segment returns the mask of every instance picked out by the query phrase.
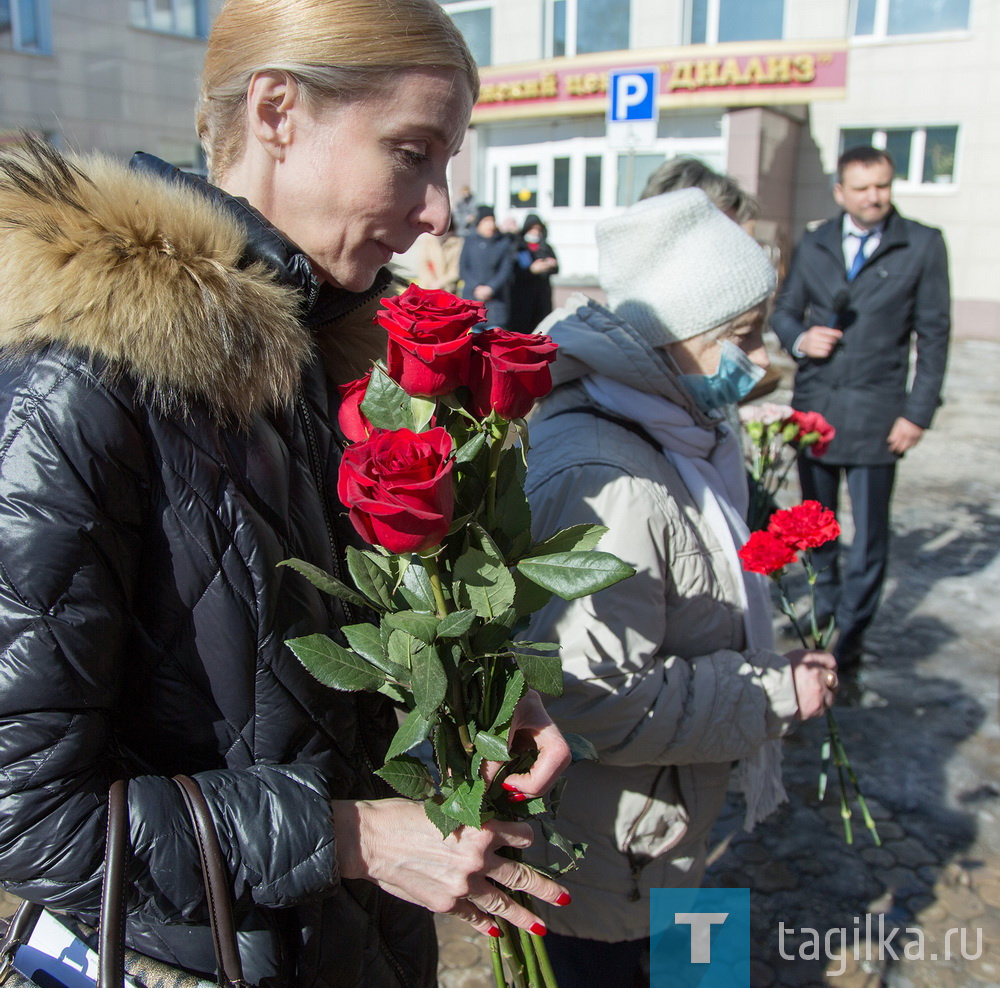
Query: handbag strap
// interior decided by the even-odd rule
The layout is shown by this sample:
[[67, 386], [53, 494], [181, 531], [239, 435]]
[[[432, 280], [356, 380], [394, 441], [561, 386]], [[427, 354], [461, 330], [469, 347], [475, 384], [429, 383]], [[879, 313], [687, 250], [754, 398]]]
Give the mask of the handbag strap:
[[218, 972], [222, 979], [221, 984], [235, 988], [248, 985], [244, 979], [229, 889], [229, 882], [226, 863], [221, 850], [210, 810], [199, 785], [189, 776], [179, 775], [173, 779], [180, 789], [190, 816], [199, 850], [203, 878], [209, 909], [210, 923], [216, 956]]
[[112, 783], [109, 791], [105, 864], [102, 886], [99, 929], [98, 971], [97, 988], [120, 988], [124, 979], [124, 941], [126, 896], [125, 891], [130, 850], [127, 792], [128, 784], [126, 780], [120, 779]]

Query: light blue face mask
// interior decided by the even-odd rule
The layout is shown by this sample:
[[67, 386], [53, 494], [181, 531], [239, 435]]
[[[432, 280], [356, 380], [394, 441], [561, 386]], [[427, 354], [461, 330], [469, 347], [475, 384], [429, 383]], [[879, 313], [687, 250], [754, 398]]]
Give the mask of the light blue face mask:
[[742, 350], [729, 340], [721, 344], [722, 351], [718, 368], [713, 375], [681, 374], [679, 379], [702, 410], [708, 412], [736, 403], [747, 396], [765, 373], [765, 369], [754, 364]]

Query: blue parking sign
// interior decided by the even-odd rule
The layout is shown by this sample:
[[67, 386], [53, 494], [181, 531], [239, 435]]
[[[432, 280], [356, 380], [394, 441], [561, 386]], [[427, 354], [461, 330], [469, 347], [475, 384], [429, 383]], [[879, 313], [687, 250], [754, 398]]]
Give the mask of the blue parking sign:
[[650, 988], [750, 988], [750, 889], [717, 888], [699, 889], [655, 889], [651, 890], [650, 915]]
[[612, 122], [639, 121], [656, 120], [658, 114], [657, 99], [659, 84], [659, 73], [656, 68], [642, 69], [617, 70], [609, 72], [608, 81], [609, 100], [607, 121]]

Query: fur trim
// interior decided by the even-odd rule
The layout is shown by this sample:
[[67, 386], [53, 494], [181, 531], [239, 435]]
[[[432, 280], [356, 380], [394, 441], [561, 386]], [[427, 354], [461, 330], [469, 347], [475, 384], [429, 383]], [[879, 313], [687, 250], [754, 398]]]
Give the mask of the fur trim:
[[64, 157], [42, 142], [30, 140], [25, 146], [0, 155], [0, 343], [7, 355], [22, 355], [54, 343], [107, 359], [113, 371], [134, 375], [141, 395], [163, 411], [184, 411], [192, 398], [206, 401], [219, 419], [244, 422], [262, 409], [286, 401], [293, 395], [311, 347], [309, 332], [299, 324], [299, 293], [278, 283], [263, 263], [239, 268], [247, 236], [235, 221], [197, 193], [136, 172], [100, 156]]

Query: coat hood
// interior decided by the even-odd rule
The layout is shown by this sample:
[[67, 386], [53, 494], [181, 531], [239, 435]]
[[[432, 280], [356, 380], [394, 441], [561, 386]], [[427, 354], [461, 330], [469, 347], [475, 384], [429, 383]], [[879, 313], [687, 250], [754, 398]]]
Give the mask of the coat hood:
[[567, 299], [565, 306], [553, 312], [535, 331], [550, 335], [559, 346], [558, 358], [552, 366], [553, 385], [565, 384], [592, 374], [599, 374], [643, 392], [661, 396], [688, 410], [696, 421], [704, 424], [707, 420], [678, 379], [678, 374], [666, 352], [650, 345], [637, 330], [604, 307], [581, 293], [574, 293]]
[[[305, 286], [316, 287], [305, 258], [246, 205], [201, 182], [204, 190], [142, 170], [130, 169], [101, 156], [64, 157], [43, 142], [29, 139], [24, 146], [0, 155], [0, 350], [8, 362], [54, 344], [85, 353], [106, 374], [127, 373], [134, 377], [141, 395], [163, 411], [184, 410], [193, 399], [206, 402], [220, 419], [241, 421], [292, 396], [311, 348], [310, 334], [301, 323]], [[253, 251], [253, 224], [262, 224], [267, 250]], [[279, 242], [289, 249], [286, 268], [276, 267], [273, 255]]]

